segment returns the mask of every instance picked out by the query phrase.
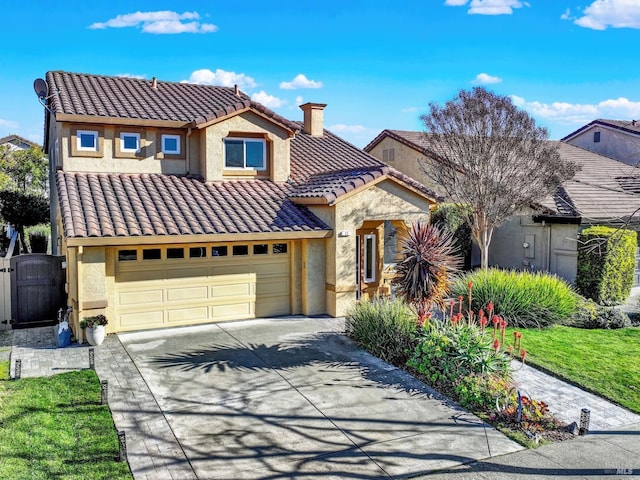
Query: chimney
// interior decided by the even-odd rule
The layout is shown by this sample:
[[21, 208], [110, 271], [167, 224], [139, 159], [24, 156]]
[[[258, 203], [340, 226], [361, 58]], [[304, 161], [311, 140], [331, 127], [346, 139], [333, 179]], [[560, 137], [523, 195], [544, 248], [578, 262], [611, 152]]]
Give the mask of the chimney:
[[234, 94], [237, 96], [239, 96], [239, 88], [237, 84], [235, 84], [234, 87]]
[[152, 89], [157, 90], [158, 88], [157, 78], [153, 76], [151, 85]]
[[304, 113], [304, 131], [308, 134], [318, 137], [323, 136], [323, 111], [327, 104], [310, 103], [306, 103], [300, 106]]

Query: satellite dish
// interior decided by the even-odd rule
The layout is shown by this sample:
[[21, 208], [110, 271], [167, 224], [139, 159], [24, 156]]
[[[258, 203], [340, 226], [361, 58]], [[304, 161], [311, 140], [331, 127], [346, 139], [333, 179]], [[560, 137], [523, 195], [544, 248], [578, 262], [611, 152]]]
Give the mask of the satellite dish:
[[36, 94], [40, 100], [44, 100], [47, 96], [48, 92], [48, 86], [45, 80], [40, 78], [39, 78], [34, 81], [34, 90]]

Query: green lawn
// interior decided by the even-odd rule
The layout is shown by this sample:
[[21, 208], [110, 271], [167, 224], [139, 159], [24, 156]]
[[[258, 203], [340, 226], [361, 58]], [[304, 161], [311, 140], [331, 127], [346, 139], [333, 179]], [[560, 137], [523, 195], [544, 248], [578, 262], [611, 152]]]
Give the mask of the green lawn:
[[[117, 435], [108, 406], [100, 405], [100, 381], [93, 370], [66, 373], [47, 378], [26, 378], [15, 381], [0, 379], [0, 475], [2, 479], [131, 479], [128, 463], [115, 461], [119, 451]], [[6, 362], [0, 362], [0, 371], [6, 370]]]
[[[631, 328], [615, 330], [589, 330], [558, 326], [545, 329], [517, 329], [523, 333], [522, 345], [527, 351], [527, 363], [541, 366], [559, 376], [582, 386], [631, 410], [640, 414], [640, 328]], [[508, 339], [513, 340], [512, 328], [507, 334]]]

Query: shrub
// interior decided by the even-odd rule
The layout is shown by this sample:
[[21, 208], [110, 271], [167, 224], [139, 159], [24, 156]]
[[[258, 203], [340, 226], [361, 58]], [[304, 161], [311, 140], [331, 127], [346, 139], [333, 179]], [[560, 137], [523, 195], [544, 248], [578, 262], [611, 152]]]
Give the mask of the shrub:
[[566, 325], [578, 328], [589, 329], [613, 329], [626, 328], [633, 325], [628, 315], [622, 311], [614, 307], [608, 307], [599, 305], [590, 299], [585, 299], [580, 302], [578, 310], [576, 314]]
[[424, 328], [408, 364], [426, 377], [428, 381], [434, 384], [445, 384], [453, 385], [456, 380], [465, 375], [494, 373], [499, 374], [507, 374], [509, 370], [509, 359], [505, 354], [492, 346], [493, 339], [476, 325], [446, 320], [440, 321], [434, 321]]
[[469, 271], [471, 264], [472, 236], [471, 229], [471, 210], [470, 205], [450, 203], [440, 203], [431, 215], [431, 223], [437, 226], [442, 230], [447, 230], [453, 234], [454, 244], [463, 258], [463, 268]]
[[47, 224], [37, 224], [39, 225], [32, 226], [26, 229], [25, 233], [29, 241], [30, 249], [32, 253], [47, 253], [48, 242], [50, 235], [50, 226]]
[[578, 297], [568, 284], [557, 276], [539, 272], [520, 272], [509, 270], [489, 269], [474, 271], [458, 279], [452, 287], [452, 294], [463, 296], [468, 303], [468, 282], [473, 283], [472, 309], [476, 311], [486, 308], [489, 303], [493, 302], [495, 313], [500, 315], [513, 326], [520, 328], [542, 327], [566, 321], [576, 313], [578, 305]]
[[635, 231], [598, 226], [594, 226], [584, 230], [579, 234], [578, 245], [578, 263], [576, 285], [578, 292], [602, 305], [613, 305], [623, 303], [629, 295], [633, 284], [633, 277], [635, 262], [635, 253], [637, 245], [637, 235]]
[[376, 356], [395, 365], [404, 365], [415, 347], [418, 326], [416, 320], [416, 314], [411, 308], [399, 299], [391, 300], [382, 298], [378, 299], [362, 301], [355, 305], [346, 316], [346, 331], [348, 335], [361, 345], [365, 349]]
[[442, 305], [443, 298], [448, 294], [451, 282], [450, 275], [458, 271], [461, 259], [456, 253], [451, 232], [443, 232], [436, 226], [423, 224], [419, 222], [414, 224], [401, 243], [402, 247], [401, 258], [395, 269], [396, 273], [393, 282], [397, 287], [396, 293], [407, 302], [415, 307], [421, 324], [427, 320], [432, 305]]
[[471, 410], [485, 412], [493, 410], [496, 406], [496, 399], [500, 397], [506, 397], [512, 388], [511, 382], [502, 376], [490, 374], [473, 374], [460, 377], [454, 384], [454, 392], [460, 405], [465, 408]]

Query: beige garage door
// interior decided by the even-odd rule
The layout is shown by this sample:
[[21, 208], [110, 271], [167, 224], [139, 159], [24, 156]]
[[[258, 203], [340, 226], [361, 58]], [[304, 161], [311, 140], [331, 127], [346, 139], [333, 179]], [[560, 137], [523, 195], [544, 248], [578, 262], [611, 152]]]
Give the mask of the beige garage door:
[[116, 250], [116, 311], [118, 331], [135, 330], [289, 314], [291, 310], [290, 287], [290, 257], [288, 243], [245, 243], [241, 244], [218, 244], [125, 248]]

